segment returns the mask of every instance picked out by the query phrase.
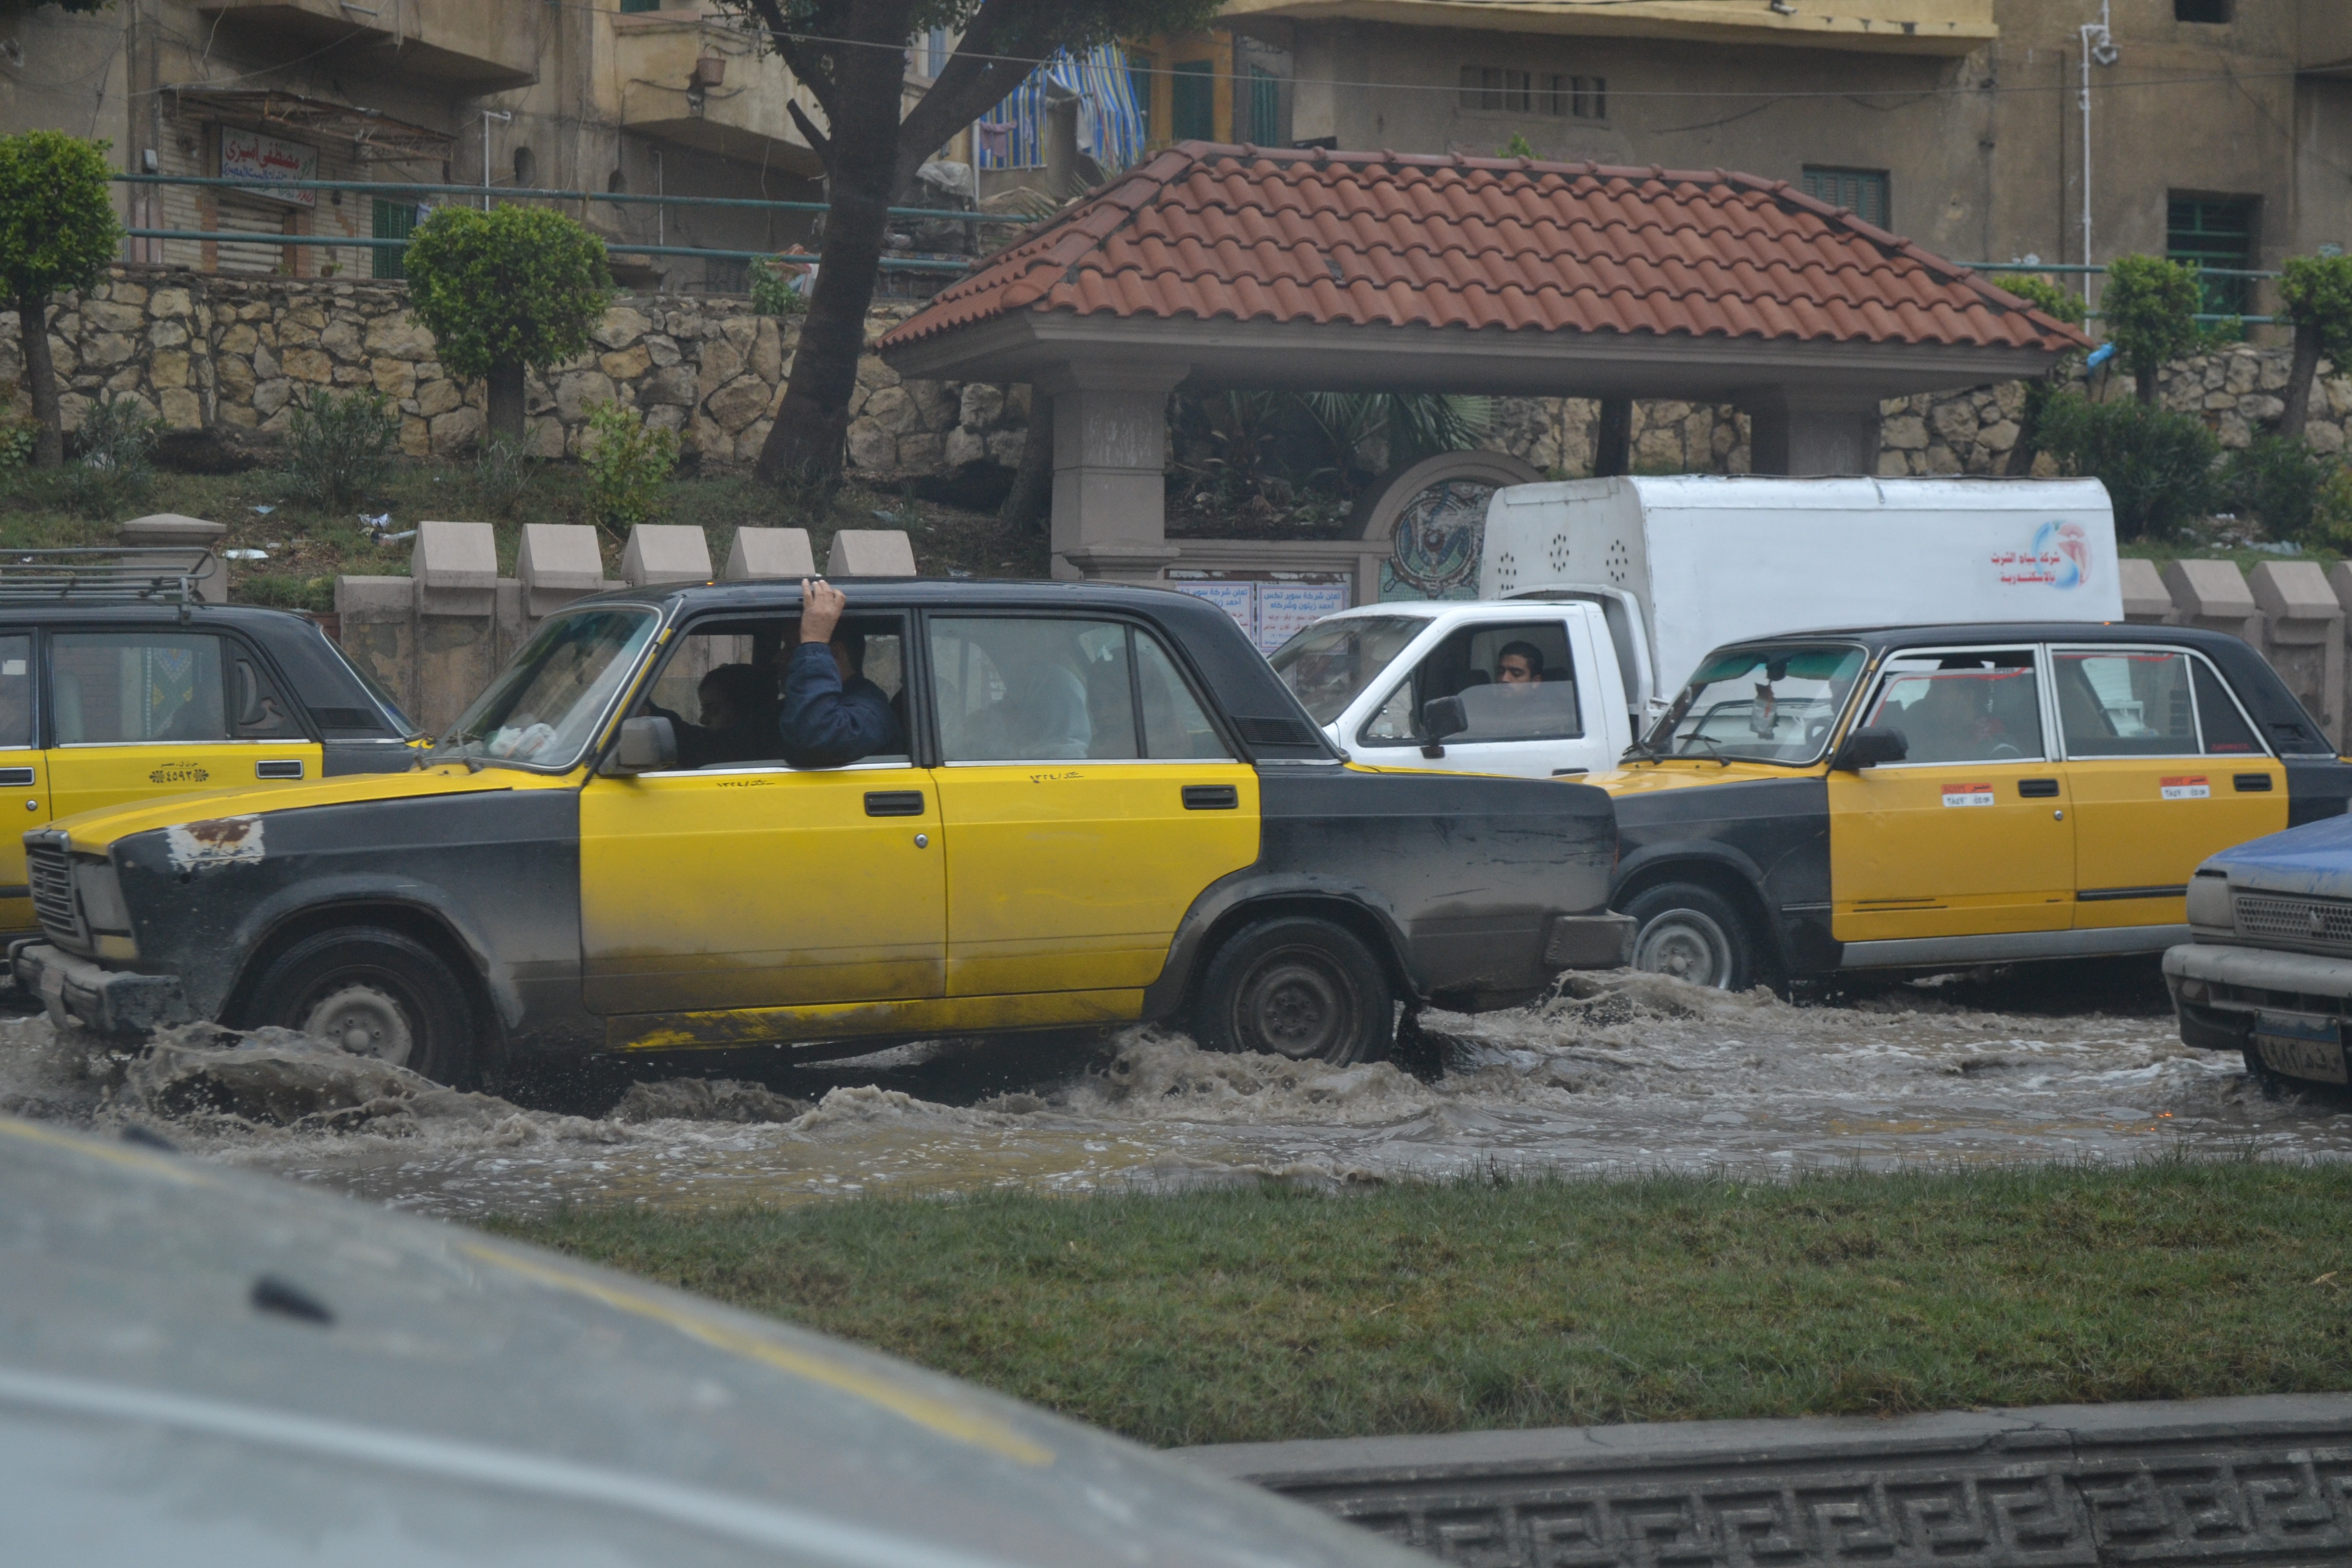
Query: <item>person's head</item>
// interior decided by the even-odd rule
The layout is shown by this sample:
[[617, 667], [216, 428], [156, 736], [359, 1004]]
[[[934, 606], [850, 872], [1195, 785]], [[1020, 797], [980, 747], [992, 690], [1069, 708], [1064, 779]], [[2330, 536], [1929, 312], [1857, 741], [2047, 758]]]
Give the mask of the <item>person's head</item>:
[[1533, 644], [1524, 641], [1515, 641], [1504, 646], [1497, 655], [1495, 677], [1496, 683], [1505, 685], [1531, 686], [1542, 683], [1544, 667], [1542, 654]]
[[708, 729], [728, 729], [765, 722], [776, 704], [772, 680], [751, 664], [730, 664], [714, 668], [706, 675], [698, 686], [701, 724]]

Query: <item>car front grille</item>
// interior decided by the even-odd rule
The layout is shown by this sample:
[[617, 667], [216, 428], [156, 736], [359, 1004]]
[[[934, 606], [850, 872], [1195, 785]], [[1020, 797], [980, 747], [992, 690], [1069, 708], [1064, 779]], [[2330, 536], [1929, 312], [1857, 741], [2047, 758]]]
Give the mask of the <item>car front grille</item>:
[[26, 851], [32, 901], [44, 931], [52, 941], [78, 948], [87, 945], [87, 939], [73, 890], [70, 857], [63, 846], [28, 842]]
[[2352, 950], [2352, 903], [2304, 898], [2240, 893], [2234, 900], [2234, 925], [2239, 935], [2305, 946]]

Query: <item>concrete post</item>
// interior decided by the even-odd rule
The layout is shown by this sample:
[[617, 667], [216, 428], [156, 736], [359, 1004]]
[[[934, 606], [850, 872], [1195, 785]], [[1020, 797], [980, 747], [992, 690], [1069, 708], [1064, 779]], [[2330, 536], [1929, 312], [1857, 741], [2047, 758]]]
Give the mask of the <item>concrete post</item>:
[[597, 531], [592, 526], [536, 523], [523, 525], [518, 555], [517, 577], [521, 588], [524, 614], [533, 622], [581, 596], [603, 591], [608, 585], [604, 577]]
[[[227, 532], [226, 525], [178, 513], [150, 514], [117, 525], [119, 544], [131, 550], [180, 552], [194, 549], [206, 552], [195, 572], [194, 597], [201, 603], [226, 603], [229, 597], [226, 565], [216, 552], [219, 540]], [[132, 556], [133, 564], [178, 568], [182, 561], [160, 553], [153, 556]]]
[[1040, 374], [1034, 385], [1053, 400], [1055, 467], [1051, 532], [1053, 575], [1064, 579], [1099, 578], [1153, 581], [1179, 553], [1165, 539], [1164, 474], [1167, 435], [1166, 397], [1190, 371], [1187, 365], [1088, 361], [1059, 366]]
[[2179, 624], [2219, 631], [2241, 637], [2259, 649], [2262, 645], [2261, 611], [2237, 565], [2228, 561], [2175, 561], [2163, 569], [2162, 579], [2175, 606]]
[[735, 581], [761, 578], [800, 579], [816, 576], [812, 543], [808, 530], [746, 527], [738, 529], [721, 578]]
[[2153, 562], [2134, 558], [2118, 562], [2121, 593], [2126, 621], [2140, 624], [2168, 625], [2176, 623], [2176, 614], [2170, 595], [2167, 591], [2160, 573]]
[[497, 633], [498, 578], [495, 533], [489, 523], [427, 521], [421, 523], [410, 563], [415, 605], [414, 719], [430, 731], [438, 733], [457, 717], [497, 673], [502, 663]]
[[827, 571], [828, 576], [856, 577], [911, 577], [919, 574], [908, 535], [902, 530], [842, 530], [836, 532], [829, 549]]
[[621, 564], [622, 580], [629, 585], [639, 587], [673, 582], [707, 581], [714, 579], [707, 540], [702, 530], [697, 526], [641, 524], [633, 528], [626, 542]]
[[2340, 743], [2344, 730], [2346, 615], [2324, 571], [2313, 561], [2261, 563], [2249, 574], [2249, 588], [2264, 615], [2267, 643], [2264, 652], [2289, 687], [2319, 721], [2331, 740]]
[[1874, 397], [1781, 385], [1759, 388], [1737, 395], [1735, 403], [1751, 420], [1751, 463], [1754, 473], [1792, 476], [1868, 475], [1876, 473], [1880, 442], [1879, 401]]

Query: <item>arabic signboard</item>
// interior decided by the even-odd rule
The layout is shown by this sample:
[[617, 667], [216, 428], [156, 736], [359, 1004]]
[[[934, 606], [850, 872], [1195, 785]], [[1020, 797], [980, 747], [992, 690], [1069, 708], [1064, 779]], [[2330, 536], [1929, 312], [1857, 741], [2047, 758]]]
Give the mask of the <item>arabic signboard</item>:
[[1350, 607], [1350, 590], [1345, 578], [1331, 574], [1274, 572], [1259, 574], [1202, 573], [1172, 574], [1165, 585], [1219, 605], [1264, 653], [1270, 654], [1313, 621]]
[[225, 178], [254, 180], [255, 186], [240, 187], [248, 194], [271, 200], [311, 207], [317, 206], [317, 191], [305, 189], [271, 189], [268, 186], [318, 179], [318, 149], [263, 134], [224, 127], [220, 133], [220, 175]]

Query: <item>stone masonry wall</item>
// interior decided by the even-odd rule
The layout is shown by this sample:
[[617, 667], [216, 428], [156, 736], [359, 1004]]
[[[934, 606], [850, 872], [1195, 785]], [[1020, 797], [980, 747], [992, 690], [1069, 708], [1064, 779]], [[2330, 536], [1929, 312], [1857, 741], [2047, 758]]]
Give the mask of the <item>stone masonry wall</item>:
[[[98, 395], [132, 397], [174, 429], [226, 426], [268, 436], [285, 429], [298, 388], [374, 386], [394, 400], [402, 415], [401, 449], [411, 456], [462, 456], [476, 445], [484, 422], [483, 388], [447, 376], [398, 283], [217, 276], [152, 268], [121, 268], [86, 297], [65, 296], [50, 323], [68, 429]], [[718, 295], [624, 296], [595, 328], [591, 351], [530, 381], [530, 442], [537, 456], [577, 456], [591, 406], [608, 398], [643, 408], [651, 423], [679, 431], [685, 450], [714, 464], [751, 461], [769, 431], [797, 340], [797, 321], [751, 314], [747, 298]], [[889, 480], [987, 464], [1013, 467], [1026, 440], [1027, 387], [904, 380], [871, 353], [861, 363], [845, 447], [853, 468]], [[1890, 476], [2001, 471], [2017, 437], [2024, 387], [2014, 382], [1885, 403], [1877, 472]], [[2282, 409], [2289, 352], [2242, 347], [2171, 366], [2163, 379], [2165, 402], [2207, 418], [2227, 447], [2242, 447]], [[1728, 405], [1657, 402], [1635, 405], [1634, 466], [1644, 472], [1748, 472], [1748, 423]], [[1506, 398], [1488, 444], [1547, 470], [1590, 471], [1599, 405], [1586, 399]], [[2306, 437], [2320, 451], [2343, 450], [2352, 415], [2352, 379], [2324, 366]], [[0, 385], [22, 377], [15, 313], [0, 313]], [[912, 304], [878, 304], [868, 317], [869, 343], [908, 317]]]

